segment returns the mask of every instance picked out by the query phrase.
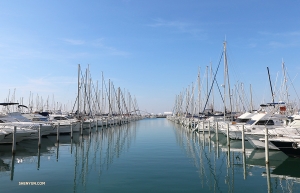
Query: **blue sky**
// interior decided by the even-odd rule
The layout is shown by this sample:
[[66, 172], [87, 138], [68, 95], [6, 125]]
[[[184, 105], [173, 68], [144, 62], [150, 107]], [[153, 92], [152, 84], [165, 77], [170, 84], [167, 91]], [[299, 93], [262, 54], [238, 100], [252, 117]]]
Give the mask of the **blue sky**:
[[[84, 70], [89, 63], [93, 81], [101, 81], [102, 71], [106, 80], [111, 79], [115, 86], [129, 91], [136, 99], [141, 110], [156, 113], [171, 111], [174, 105], [175, 97], [197, 79], [198, 68], [201, 68], [201, 77], [205, 78], [205, 68], [211, 64], [216, 70], [223, 47], [223, 42], [226, 38], [227, 44], [229, 73], [231, 84], [243, 83], [246, 91], [252, 85], [254, 101], [258, 104], [271, 101], [271, 97], [266, 66], [270, 68], [271, 75], [275, 90], [275, 96], [280, 96], [278, 91], [282, 77], [282, 71], [281, 64], [284, 60], [289, 75], [292, 80], [288, 80], [289, 90], [292, 99], [299, 101], [298, 96], [299, 89], [300, 53], [300, 26], [299, 1], [230, 1], [168, 0], [136, 1], [132, 0], [92, 1], [41, 1], [37, 0], [19, 1], [0, 1], [0, 43], [1, 91], [0, 100], [4, 101], [12, 91], [16, 88], [16, 100], [21, 97], [28, 98], [30, 92], [37, 94], [45, 99], [49, 96], [59, 102], [70, 104], [75, 101], [77, 89], [77, 65], [80, 64]], [[221, 65], [217, 77], [218, 83], [223, 84], [223, 65]], [[221, 103], [216, 106], [221, 108]]]

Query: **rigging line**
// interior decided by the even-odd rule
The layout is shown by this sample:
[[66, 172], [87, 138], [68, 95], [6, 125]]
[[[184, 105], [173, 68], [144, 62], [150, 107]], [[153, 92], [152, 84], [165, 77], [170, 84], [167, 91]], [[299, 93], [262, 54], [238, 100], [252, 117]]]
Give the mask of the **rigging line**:
[[[244, 112], [246, 108], [245, 107], [244, 101], [242, 100], [240, 95], [238, 93], [237, 96], [240, 102], [242, 103], [243, 108]], [[237, 90], [236, 85], [235, 86], [235, 90]]]
[[[221, 63], [222, 58], [224, 53], [224, 50], [221, 55], [217, 69], [215, 75], [214, 73], [214, 78], [212, 84], [208, 95], [206, 101], [204, 108], [202, 113], [204, 113], [206, 107], [208, 102], [208, 100], [212, 90], [214, 82], [216, 81], [217, 82], [216, 77], [219, 67]], [[223, 98], [219, 87], [217, 83], [217, 85], [218, 89], [220, 93], [223, 103], [224, 101], [224, 99]]]
[[[294, 90], [299, 101], [300, 101], [300, 99], [296, 90], [294, 86], [293, 81], [291, 81], [291, 84], [294, 89]], [[286, 72], [288, 76], [289, 79], [292, 80], [290, 77], [288, 72]]]

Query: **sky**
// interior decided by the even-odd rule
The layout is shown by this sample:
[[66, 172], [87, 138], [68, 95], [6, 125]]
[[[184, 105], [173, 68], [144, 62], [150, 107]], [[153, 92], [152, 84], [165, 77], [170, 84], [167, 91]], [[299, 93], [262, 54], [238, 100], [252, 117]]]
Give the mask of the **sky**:
[[[25, 106], [30, 95], [42, 97], [45, 102], [46, 98], [71, 106], [75, 101], [77, 93], [77, 79], [78, 63], [84, 71], [89, 66], [93, 83], [102, 82], [102, 72], [107, 83], [110, 79], [116, 88], [120, 87], [136, 99], [139, 109], [151, 113], [160, 113], [172, 111], [175, 104], [175, 97], [194, 85], [195, 97], [198, 90], [196, 82], [199, 68], [202, 88], [202, 101], [205, 101], [207, 80], [206, 67], [211, 65], [215, 73], [222, 54], [224, 40], [226, 44], [228, 68], [231, 88], [244, 87], [244, 100], [249, 100], [251, 83], [253, 100], [256, 106], [264, 102], [271, 102], [272, 98], [267, 71], [269, 67], [275, 98], [278, 102], [282, 93], [280, 89], [283, 78], [282, 61], [286, 65], [288, 94], [291, 100], [299, 102], [300, 91], [299, 87], [300, 55], [300, 1], [287, 1], [231, 0], [227, 1], [171, 0], [130, 0], [60, 1], [56, 0], [48, 1], [33, 0], [21, 1], [0, 1], [0, 49], [1, 85], [0, 100], [15, 102], [23, 98]], [[224, 84], [224, 63], [222, 58], [214, 86], [215, 108], [222, 108], [216, 85]]]

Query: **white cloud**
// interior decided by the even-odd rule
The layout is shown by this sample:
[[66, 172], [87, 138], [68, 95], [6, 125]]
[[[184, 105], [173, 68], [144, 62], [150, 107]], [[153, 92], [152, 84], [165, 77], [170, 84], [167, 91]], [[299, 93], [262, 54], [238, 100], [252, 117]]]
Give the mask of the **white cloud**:
[[205, 35], [203, 30], [198, 28], [196, 25], [191, 23], [179, 21], [167, 21], [159, 18], [154, 20], [154, 23], [146, 25], [148, 26], [157, 28], [160, 27], [175, 29], [175, 32], [180, 33], [186, 33], [191, 35], [195, 37], [203, 39], [203, 38], [207, 36]]
[[64, 39], [62, 40], [72, 45], [81, 45], [85, 44], [85, 41], [81, 40], [69, 39]]

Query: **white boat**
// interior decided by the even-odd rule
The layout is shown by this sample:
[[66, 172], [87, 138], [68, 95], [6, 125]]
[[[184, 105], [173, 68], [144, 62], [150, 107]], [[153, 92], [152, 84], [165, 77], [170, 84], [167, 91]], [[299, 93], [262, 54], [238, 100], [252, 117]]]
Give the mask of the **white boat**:
[[[32, 121], [25, 117], [21, 113], [17, 112], [11, 112], [13, 113], [8, 113], [0, 115], [0, 127], [2, 123], [2, 125], [11, 126], [16, 126], [21, 128], [25, 128], [35, 130], [36, 130], [38, 134], [38, 128], [41, 127], [41, 135], [48, 135], [53, 129], [53, 128], [52, 124], [41, 122], [37, 123]], [[38, 138], [38, 137], [37, 133], [36, 136], [32, 136], [29, 138]]]
[[[72, 126], [73, 131], [79, 131], [80, 129], [80, 122], [76, 120], [78, 119], [68, 118], [68, 116], [67, 115], [59, 114], [49, 114], [49, 121], [55, 126], [53, 127], [57, 128], [59, 124], [59, 133], [70, 133], [71, 131], [71, 124]], [[52, 133], [53, 134], [57, 133], [57, 131], [55, 128]]]
[[227, 135], [227, 130], [229, 125], [229, 137], [232, 139], [241, 139], [241, 134], [243, 126], [243, 125], [247, 124], [248, 120], [249, 122], [253, 116], [257, 114], [256, 112], [252, 113], [248, 112], [246, 112], [244, 113], [238, 117], [237, 118], [235, 121], [227, 122], [228, 123], [220, 122], [221, 123], [219, 129], [224, 135]]
[[[16, 127], [16, 131], [15, 136], [16, 142], [19, 142], [25, 139], [30, 139], [37, 136], [37, 131], [32, 129], [19, 127]], [[7, 126], [1, 125], [0, 128], [1, 131], [5, 133], [6, 133], [4, 138], [0, 141], [0, 145], [2, 143], [12, 143], [13, 141], [13, 137], [14, 127], [16, 126], [12, 126], [6, 125]]]

